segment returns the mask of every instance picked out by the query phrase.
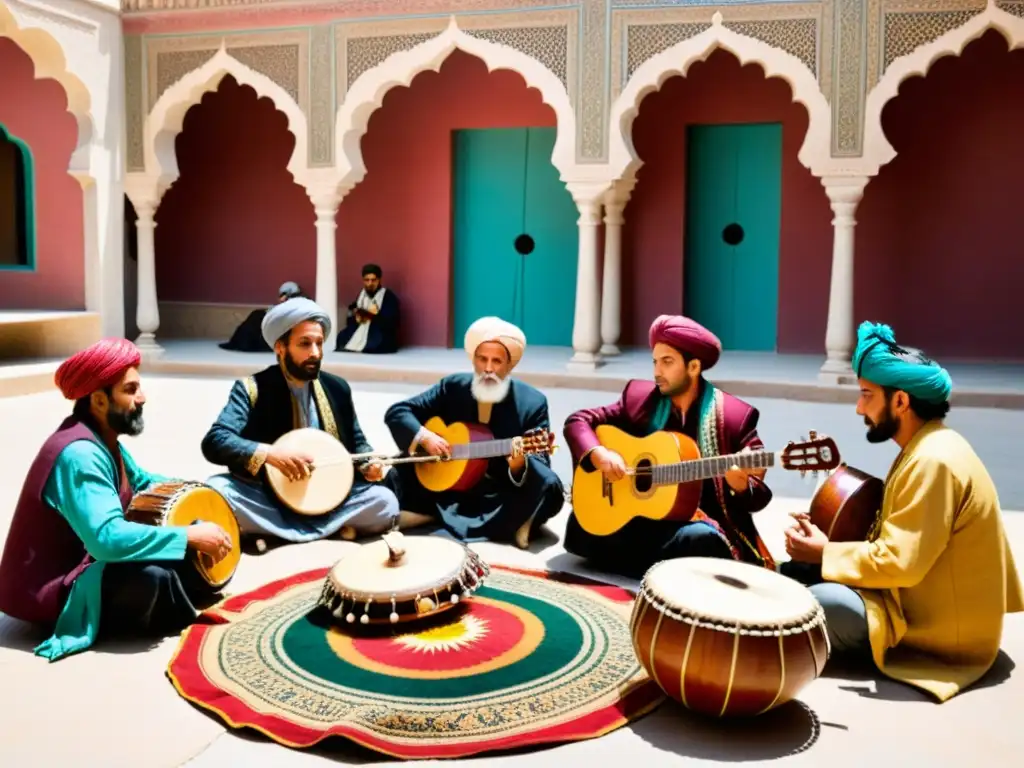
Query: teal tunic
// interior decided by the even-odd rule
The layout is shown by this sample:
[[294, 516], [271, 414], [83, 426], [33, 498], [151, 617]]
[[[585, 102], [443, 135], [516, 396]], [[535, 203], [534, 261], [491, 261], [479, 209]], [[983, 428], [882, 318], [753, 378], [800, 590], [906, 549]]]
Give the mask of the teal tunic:
[[[35, 653], [52, 661], [89, 648], [97, 638], [101, 617], [103, 569], [107, 562], [183, 560], [187, 547], [186, 528], [155, 526], [127, 521], [124, 517], [118, 491], [120, 478], [117, 463], [109, 451], [100, 444], [87, 440], [79, 440], [65, 447], [57, 458], [43, 492], [43, 500], [64, 517], [94, 560], [76, 579], [56, 625], [53, 636], [35, 648]], [[164, 477], [148, 473], [137, 465], [128, 451], [122, 445], [121, 450], [127, 481], [133, 495], [153, 483], [165, 481]]]

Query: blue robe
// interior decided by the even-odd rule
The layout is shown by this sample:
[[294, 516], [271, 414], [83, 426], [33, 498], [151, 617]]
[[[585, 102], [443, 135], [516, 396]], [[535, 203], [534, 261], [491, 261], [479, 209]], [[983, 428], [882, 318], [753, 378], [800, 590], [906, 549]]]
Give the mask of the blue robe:
[[202, 441], [202, 453], [209, 462], [226, 467], [230, 471], [208, 478], [207, 483], [221, 493], [232, 507], [243, 534], [265, 534], [293, 542], [305, 542], [327, 537], [347, 526], [362, 534], [382, 533], [394, 526], [399, 510], [395, 494], [384, 485], [369, 483], [358, 473], [349, 495], [336, 509], [324, 515], [312, 516], [297, 514], [281, 503], [267, 482], [264, 464], [270, 445], [292, 429], [307, 427], [322, 429], [339, 439], [352, 454], [373, 451], [358, 424], [349, 384], [342, 378], [322, 372], [318, 379], [302, 388], [291, 389], [279, 365], [274, 365], [242, 381], [235, 381], [226, 405]]
[[[398, 339], [400, 304], [397, 296], [392, 289], [387, 288], [380, 302], [378, 314], [370, 321], [366, 343], [360, 353], [367, 354], [390, 354], [398, 351]], [[355, 317], [356, 301], [349, 305], [347, 325], [338, 334], [335, 352], [350, 352], [344, 348], [360, 326]]]
[[[491, 458], [487, 473], [475, 487], [467, 491], [435, 494], [424, 489], [416, 477], [413, 464], [396, 465], [386, 478], [399, 497], [402, 509], [436, 517], [447, 532], [464, 541], [509, 541], [526, 522], [532, 520], [531, 529], [535, 530], [559, 512], [564, 504], [564, 486], [551, 467], [548, 453], [527, 456], [524, 474], [517, 479], [512, 478], [506, 457]], [[407, 452], [421, 427], [432, 417], [439, 416], [447, 425], [455, 422], [480, 423], [479, 406], [471, 391], [472, 374], [454, 374], [446, 377], [422, 394], [391, 406], [385, 416], [385, 422], [399, 448]], [[532, 386], [513, 379], [506, 400], [493, 405], [487, 426], [497, 440], [517, 437], [534, 428], [550, 429], [547, 398]]]

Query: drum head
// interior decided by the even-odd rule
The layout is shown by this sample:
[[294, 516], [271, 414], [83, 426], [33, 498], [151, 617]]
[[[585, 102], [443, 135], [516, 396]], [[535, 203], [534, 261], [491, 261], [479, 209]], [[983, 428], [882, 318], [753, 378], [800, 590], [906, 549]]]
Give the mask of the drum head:
[[231, 551], [220, 562], [214, 563], [207, 557], [200, 554], [196, 559], [196, 563], [206, 580], [215, 588], [221, 588], [228, 583], [237, 568], [241, 557], [240, 532], [236, 518], [226, 500], [215, 490], [204, 485], [197, 484], [186, 491], [169, 512], [166, 524], [174, 526], [186, 526], [198, 522], [209, 522], [218, 525], [228, 534], [232, 541]]
[[348, 451], [341, 442], [322, 430], [309, 428], [303, 428], [288, 433], [275, 442], [275, 446], [306, 453], [315, 460], [316, 468], [306, 480], [289, 481], [277, 468], [267, 465], [268, 479], [282, 502], [298, 514], [319, 515], [332, 511], [344, 501], [352, 487], [355, 470]]
[[785, 626], [804, 621], [817, 610], [817, 602], [812, 593], [802, 584], [765, 568], [735, 561], [712, 558], [678, 558], [658, 563], [649, 570], [644, 580], [650, 592], [670, 608], [702, 620], [748, 628]]
[[369, 598], [388, 600], [392, 595], [412, 597], [418, 594], [425, 595], [452, 584], [460, 574], [467, 560], [467, 550], [462, 544], [448, 539], [433, 537], [404, 537], [405, 556], [396, 565], [389, 562], [389, 548], [383, 540], [368, 543], [338, 561], [331, 570], [328, 577], [338, 593], [356, 594]]

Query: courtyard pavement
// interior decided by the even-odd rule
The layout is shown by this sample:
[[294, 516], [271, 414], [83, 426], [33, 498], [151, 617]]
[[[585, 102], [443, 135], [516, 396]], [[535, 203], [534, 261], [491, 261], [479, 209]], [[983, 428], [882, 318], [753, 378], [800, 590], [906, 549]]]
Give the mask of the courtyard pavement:
[[[458, 761], [468, 765], [518, 766], [685, 765], [741, 762], [752, 765], [862, 766], [882, 760], [895, 765], [1014, 765], [1024, 749], [1024, 733], [1018, 725], [1024, 686], [1013, 660], [1024, 658], [1024, 616], [1007, 617], [1002, 656], [989, 676], [973, 689], [942, 705], [894, 682], [830, 671], [807, 687], [797, 702], [749, 722], [712, 722], [693, 716], [669, 700], [649, 716], [597, 740]], [[338, 742], [310, 751], [289, 750], [251, 733], [234, 731], [179, 698], [164, 673], [178, 638], [147, 644], [104, 645], [52, 665], [30, 654], [42, 637], [26, 625], [0, 616], [0, 680], [6, 695], [0, 722], [0, 766], [49, 767], [73, 763], [84, 768], [169, 768], [182, 765], [200, 768], [242, 765], [305, 768], [343, 764], [393, 764], [391, 759]], [[201, 480], [216, 470], [199, 454], [199, 442], [226, 399], [231, 380], [147, 376], [146, 434], [126, 443], [142, 465], [163, 474]], [[754, 399], [762, 413], [761, 432], [767, 448], [776, 449], [814, 429], [832, 435], [849, 464], [883, 475], [896, 449], [866, 444], [863, 426], [849, 405]], [[0, 399], [0, 539], [2, 543], [23, 478], [40, 444], [67, 412], [67, 404], [55, 393]], [[1024, 481], [1011, 463], [1024, 426], [1024, 412], [955, 408], [948, 421], [970, 439], [994, 476], [1006, 509], [1024, 510]], [[327, 541], [277, 548], [260, 557], [245, 557], [228, 591], [236, 594], [295, 572], [333, 564], [353, 543]], [[473, 545], [489, 562], [573, 571], [635, 588], [635, 582], [588, 571], [559, 544], [567, 513], [562, 512], [527, 552], [492, 544]], [[814, 486], [793, 473], [773, 468], [767, 477], [776, 501], [756, 518], [771, 548], [781, 553], [781, 534], [791, 510], [805, 508]], [[420, 388], [409, 384], [353, 384], [362, 427], [377, 450], [396, 450], [381, 418], [388, 405]], [[570, 410], [609, 402], [609, 392], [556, 389], [548, 391], [553, 425], [557, 433]], [[1024, 514], [1007, 512], [1004, 519], [1019, 564], [1024, 562]], [[570, 460], [566, 449], [555, 454], [554, 466], [568, 484]]]

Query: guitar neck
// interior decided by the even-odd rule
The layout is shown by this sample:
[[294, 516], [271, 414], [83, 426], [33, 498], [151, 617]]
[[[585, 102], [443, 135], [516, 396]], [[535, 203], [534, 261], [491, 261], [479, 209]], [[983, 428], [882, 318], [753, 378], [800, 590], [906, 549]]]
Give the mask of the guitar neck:
[[513, 449], [513, 438], [506, 439], [496, 439], [467, 443], [453, 445], [451, 457], [457, 460], [464, 460], [487, 459], [512, 455]]
[[777, 452], [755, 451], [697, 459], [671, 464], [654, 466], [652, 470], [653, 485], [672, 485], [703, 480], [724, 475], [734, 466], [744, 470], [755, 469], [765, 469], [775, 466]]

